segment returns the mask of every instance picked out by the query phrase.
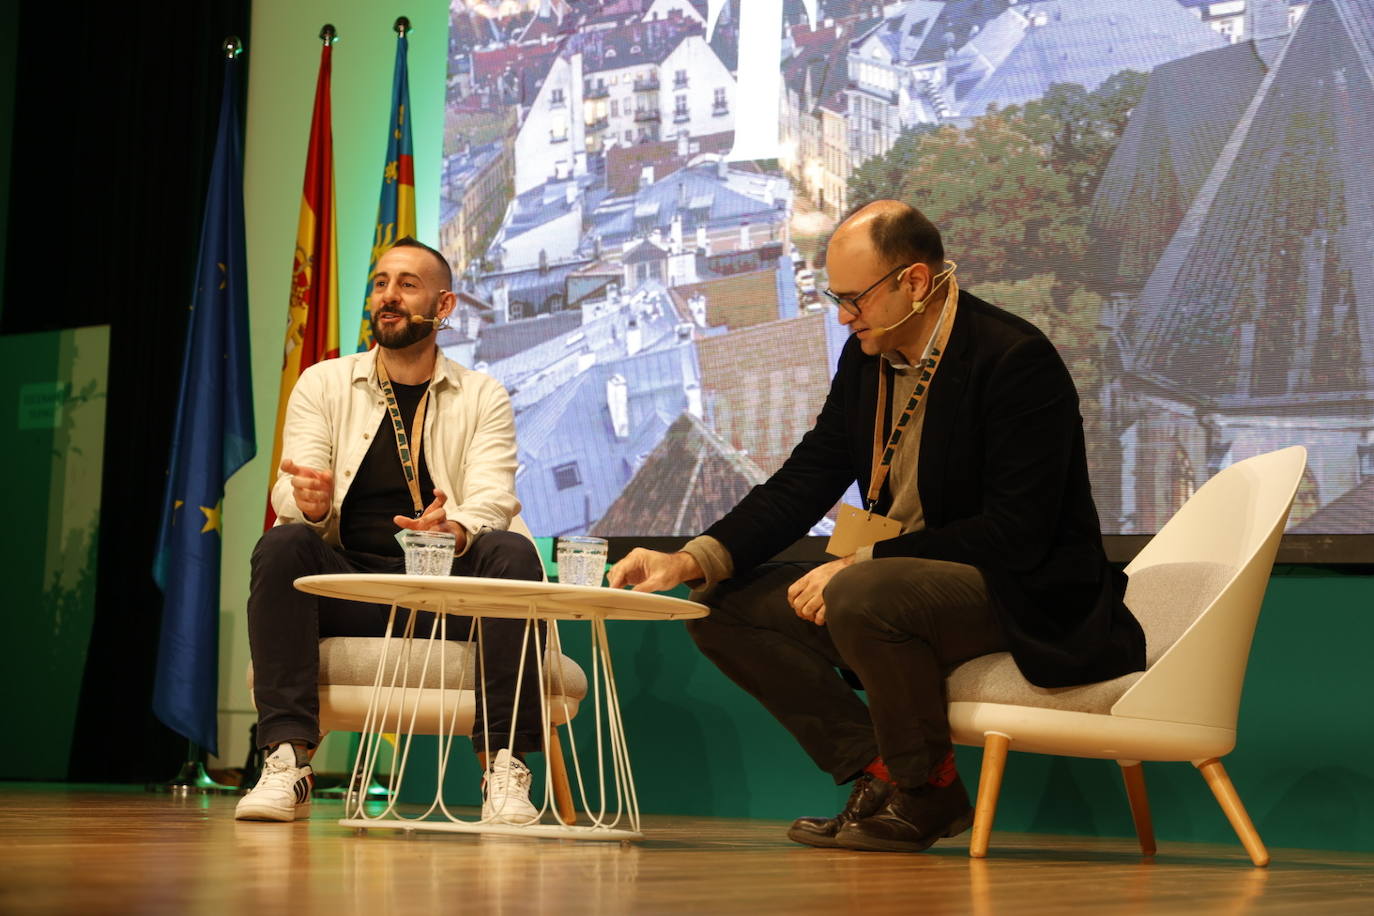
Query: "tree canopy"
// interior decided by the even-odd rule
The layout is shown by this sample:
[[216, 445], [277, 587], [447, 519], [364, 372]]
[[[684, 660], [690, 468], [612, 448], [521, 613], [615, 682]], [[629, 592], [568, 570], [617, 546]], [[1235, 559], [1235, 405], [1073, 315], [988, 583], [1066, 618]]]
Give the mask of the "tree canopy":
[[1041, 99], [1001, 110], [993, 109], [964, 127], [930, 125], [904, 131], [887, 154], [869, 159], [851, 174], [849, 199], [858, 202], [887, 196], [911, 202], [940, 227], [948, 249], [961, 264], [961, 273], [982, 282], [1009, 282], [1052, 274], [1064, 296], [1083, 285], [1088, 209], [1096, 186], [1145, 87], [1146, 74], [1123, 70], [1091, 92], [1076, 84], [1054, 84]]

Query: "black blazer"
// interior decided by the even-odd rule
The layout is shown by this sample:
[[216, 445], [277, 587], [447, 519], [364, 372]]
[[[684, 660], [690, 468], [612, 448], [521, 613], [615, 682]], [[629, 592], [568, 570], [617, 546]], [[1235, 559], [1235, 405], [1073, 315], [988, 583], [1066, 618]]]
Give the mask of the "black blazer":
[[[874, 557], [922, 557], [970, 564], [982, 572], [1016, 663], [1029, 681], [1044, 688], [1102, 681], [1144, 668], [1145, 634], [1122, 601], [1127, 577], [1108, 566], [1089, 482], [1078, 397], [1070, 375], [1051, 342], [1031, 324], [962, 290], [947, 349], [927, 398], [918, 463], [918, 484], [926, 528], [875, 544]], [[845, 346], [822, 412], [780, 469], [706, 532], [729, 549], [737, 573], [764, 562], [806, 533], [857, 479], [862, 494], [869, 483], [880, 357], [866, 356], [852, 337]], [[885, 513], [893, 500], [886, 483], [876, 510]]]

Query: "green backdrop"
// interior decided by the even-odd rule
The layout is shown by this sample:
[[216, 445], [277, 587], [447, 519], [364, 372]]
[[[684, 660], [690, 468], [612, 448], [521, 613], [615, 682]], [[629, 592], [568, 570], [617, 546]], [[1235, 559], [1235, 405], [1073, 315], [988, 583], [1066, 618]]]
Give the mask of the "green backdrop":
[[[1256, 633], [1242, 704], [1237, 750], [1224, 761], [1264, 840], [1272, 846], [1374, 851], [1374, 724], [1368, 708], [1373, 697], [1367, 657], [1374, 640], [1374, 578], [1308, 568], [1280, 567], [1272, 579]], [[788, 819], [803, 814], [829, 814], [839, 809], [848, 793], [831, 785], [764, 709], [723, 677], [696, 650], [682, 623], [614, 622], [608, 625], [640, 803], [644, 812]], [[1013, 752], [1009, 759], [996, 824], [998, 830], [1118, 836], [1134, 835], [1118, 767], [1111, 761], [1074, 760]], [[1201, 778], [1188, 764], [1146, 763], [1145, 769], [1159, 841], [1235, 842], [1234, 834]], [[456, 804], [477, 804], [478, 769], [467, 749], [457, 750], [445, 793]], [[566, 653], [584, 663], [589, 657], [585, 627], [565, 622], [560, 630]], [[418, 770], [402, 792], [407, 801], [432, 797], [435, 775]], [[980, 749], [959, 748], [959, 767], [969, 790], [976, 789]], [[591, 741], [587, 717], [576, 723], [580, 741]], [[414, 753], [433, 754], [433, 741], [418, 741]]]
[[6, 446], [0, 450], [0, 480], [6, 481], [6, 523], [0, 527], [0, 554], [4, 559], [7, 653], [0, 667], [0, 696], [6, 697], [9, 719], [6, 753], [0, 755], [0, 778], [61, 779], [65, 777], [93, 612], [105, 414], [106, 377], [109, 337], [106, 326], [55, 332], [0, 336], [0, 365], [6, 367], [0, 395], [0, 426]]

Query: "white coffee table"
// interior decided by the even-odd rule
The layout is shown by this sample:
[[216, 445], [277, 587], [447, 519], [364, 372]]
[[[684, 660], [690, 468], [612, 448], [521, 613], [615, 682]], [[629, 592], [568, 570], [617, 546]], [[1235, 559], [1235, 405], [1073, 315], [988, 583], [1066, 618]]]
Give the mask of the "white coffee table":
[[[390, 636], [399, 608], [408, 620], [403, 632], [410, 635], [416, 610], [481, 618], [525, 619], [528, 644], [534, 647], [541, 686], [544, 681], [545, 646], [539, 644], [537, 621], [548, 621], [548, 649], [559, 651], [557, 621], [587, 621], [590, 627], [592, 654], [588, 696], [595, 719], [596, 803], [589, 797], [575, 737], [568, 731], [574, 776], [588, 825], [566, 823], [547, 799], [552, 798], [552, 783], [545, 766], [545, 817], [551, 815], [557, 823], [522, 826], [462, 819], [448, 809], [442, 797], [445, 770], [454, 738], [467, 735], [440, 734], [439, 772], [434, 803], [419, 816], [404, 816], [396, 810], [396, 792], [382, 812], [367, 812], [365, 787], [371, 783], [384, 739], [382, 732], [404, 722], [389, 710], [403, 708], [405, 692], [421, 685], [407, 683], [409, 664], [378, 665], [368, 719], [351, 778], [342, 825], [357, 829], [383, 827], [416, 830], [602, 840], [641, 840], [640, 818], [606, 631], [606, 620], [677, 621], [706, 616], [708, 608], [695, 602], [655, 594], [541, 582], [454, 576], [414, 576], [394, 574], [339, 574], [301, 577], [293, 583], [298, 590], [326, 597], [383, 604], [392, 607], [384, 639], [400, 641], [399, 650], [426, 651], [415, 644], [435, 643], [442, 658], [445, 617], [428, 637]], [[410, 731], [397, 731], [392, 785], [400, 785], [414, 733], [413, 716]], [[547, 735], [552, 720], [545, 689], [540, 689], [542, 729]], [[607, 789], [606, 757], [611, 763], [611, 788]], [[440, 661], [440, 692], [446, 671]], [[383, 660], [396, 657], [384, 649]], [[444, 819], [429, 819], [437, 810]]]

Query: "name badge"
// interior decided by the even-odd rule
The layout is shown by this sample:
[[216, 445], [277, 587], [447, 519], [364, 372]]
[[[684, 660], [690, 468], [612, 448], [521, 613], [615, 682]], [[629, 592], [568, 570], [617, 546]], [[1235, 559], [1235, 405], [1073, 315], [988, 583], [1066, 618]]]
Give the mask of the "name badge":
[[895, 520], [845, 504], [840, 506], [835, 526], [826, 548], [827, 553], [837, 557], [849, 556], [861, 548], [895, 537], [901, 533], [901, 524]]

